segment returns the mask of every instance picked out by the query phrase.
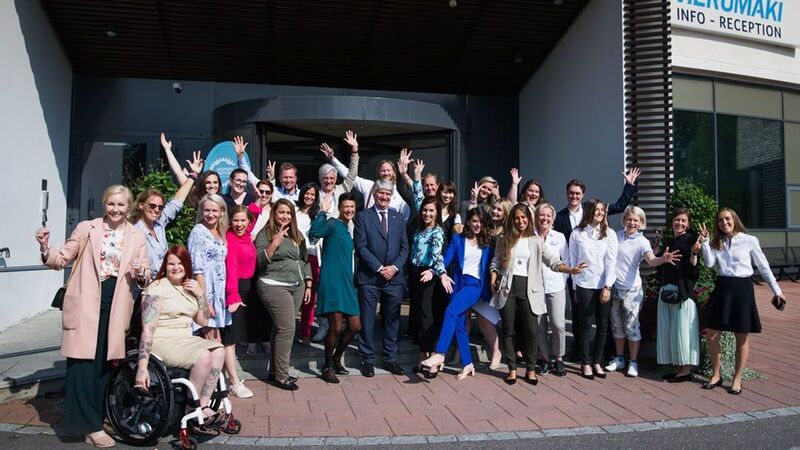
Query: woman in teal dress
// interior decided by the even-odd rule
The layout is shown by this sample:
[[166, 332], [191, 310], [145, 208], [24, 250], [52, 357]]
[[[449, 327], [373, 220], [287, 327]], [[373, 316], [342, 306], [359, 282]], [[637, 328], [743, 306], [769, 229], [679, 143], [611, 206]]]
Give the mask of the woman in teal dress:
[[[312, 223], [308, 235], [312, 243], [324, 238], [322, 249], [322, 261], [318, 289], [317, 314], [327, 316], [330, 326], [324, 340], [325, 354], [325, 364], [320, 378], [330, 383], [339, 383], [337, 375], [345, 375], [349, 373], [341, 363], [343, 353], [361, 327], [358, 301], [353, 281], [353, 247], [351, 221], [355, 214], [356, 208], [355, 197], [350, 193], [342, 193], [338, 200], [339, 218], [330, 218], [324, 211], [328, 210], [330, 205], [323, 205], [322, 210]], [[323, 203], [331, 202], [329, 195], [323, 199]], [[345, 318], [347, 322], [346, 329], [342, 326]]]

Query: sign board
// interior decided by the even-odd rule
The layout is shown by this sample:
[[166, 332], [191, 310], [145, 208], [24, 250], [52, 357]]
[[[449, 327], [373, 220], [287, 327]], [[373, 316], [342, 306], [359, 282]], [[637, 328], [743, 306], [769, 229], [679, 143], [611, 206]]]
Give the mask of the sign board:
[[794, 0], [671, 0], [671, 23], [673, 27], [725, 35], [738, 38], [763, 42], [781, 46], [796, 47], [800, 46], [800, 1]]
[[[220, 193], [226, 193], [229, 189], [229, 181], [231, 172], [239, 167], [238, 162], [238, 156], [234, 149], [232, 141], [224, 141], [214, 146], [209, 153], [205, 161], [203, 171], [214, 171], [218, 173], [220, 177]], [[251, 165], [246, 151], [244, 157], [249, 167]]]

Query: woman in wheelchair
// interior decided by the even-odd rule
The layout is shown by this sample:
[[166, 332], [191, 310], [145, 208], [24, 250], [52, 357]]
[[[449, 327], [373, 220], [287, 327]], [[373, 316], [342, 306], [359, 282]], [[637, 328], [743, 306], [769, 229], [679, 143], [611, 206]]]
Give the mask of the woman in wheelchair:
[[157, 355], [167, 367], [181, 368], [190, 370], [189, 379], [199, 394], [199, 401], [202, 408], [204, 420], [213, 416], [217, 413], [208, 406], [212, 392], [215, 390], [225, 356], [224, 348], [221, 343], [208, 340], [192, 334], [192, 321], [202, 326], [206, 325], [210, 314], [208, 304], [204, 297], [205, 289], [201, 284], [191, 278], [191, 260], [188, 250], [181, 246], [173, 246], [167, 252], [155, 281], [150, 284], [144, 293], [141, 307], [142, 329], [135, 382], [137, 388], [147, 391], [151, 385], [148, 364], [151, 353]]

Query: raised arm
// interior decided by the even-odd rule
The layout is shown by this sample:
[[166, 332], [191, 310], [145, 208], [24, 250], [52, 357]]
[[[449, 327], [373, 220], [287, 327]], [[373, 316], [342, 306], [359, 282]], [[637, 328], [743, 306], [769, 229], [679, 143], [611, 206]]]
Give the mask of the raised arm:
[[179, 162], [174, 155], [172, 151], [172, 142], [168, 140], [162, 131], [160, 138], [161, 138], [161, 144], [164, 149], [167, 158], [168, 164], [171, 170], [176, 178], [178, 186], [181, 186], [185, 183], [187, 178], [186, 174], [184, 174]]
[[235, 136], [232, 141], [237, 157], [238, 167], [241, 169], [246, 171], [248, 175], [248, 179], [254, 190], [256, 189], [260, 180], [252, 171], [250, 166], [245, 157], [245, 151], [248, 144], [244, 140], [243, 136]]
[[186, 160], [189, 168], [189, 175], [181, 185], [174, 195], [173, 199], [183, 202], [187, 197], [193, 187], [195, 182], [202, 171], [204, 161], [201, 157], [201, 152], [197, 151], [193, 151], [193, 161]]
[[346, 192], [350, 192], [352, 189], [355, 181], [358, 177], [359, 157], [357, 135], [350, 130], [349, 129], [346, 133], [345, 141], [350, 145], [351, 149], [350, 165], [347, 173], [343, 180], [342, 185]]
[[519, 172], [517, 168], [513, 168], [510, 170], [511, 180], [511, 185], [508, 190], [507, 197], [512, 203], [516, 204], [518, 200], [518, 193], [519, 185], [521, 181], [521, 177], [519, 176]]
[[637, 191], [636, 181], [641, 173], [641, 170], [637, 167], [633, 167], [628, 173], [622, 172], [625, 182], [621, 195], [615, 203], [608, 206], [608, 215], [612, 215], [622, 213], [630, 203]]
[[[408, 173], [408, 169], [411, 159], [411, 152], [406, 148], [402, 148], [397, 162], [398, 176], [402, 178], [407, 186], [410, 187], [412, 186], [412, 180]], [[398, 184], [400, 184], [398, 180]]]
[[699, 232], [702, 251], [703, 258], [704, 262], [707, 267], [712, 268], [716, 265], [717, 261], [716, 254], [714, 250], [710, 247], [709, 240], [709, 232], [704, 224], [701, 223]]

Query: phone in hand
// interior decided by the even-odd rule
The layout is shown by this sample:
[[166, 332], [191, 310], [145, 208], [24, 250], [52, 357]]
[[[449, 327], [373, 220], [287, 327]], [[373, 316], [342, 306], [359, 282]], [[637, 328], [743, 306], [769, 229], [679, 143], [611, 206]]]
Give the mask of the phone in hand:
[[771, 303], [778, 311], [782, 311], [784, 310], [786, 305], [786, 301], [783, 299], [777, 296], [773, 296]]

